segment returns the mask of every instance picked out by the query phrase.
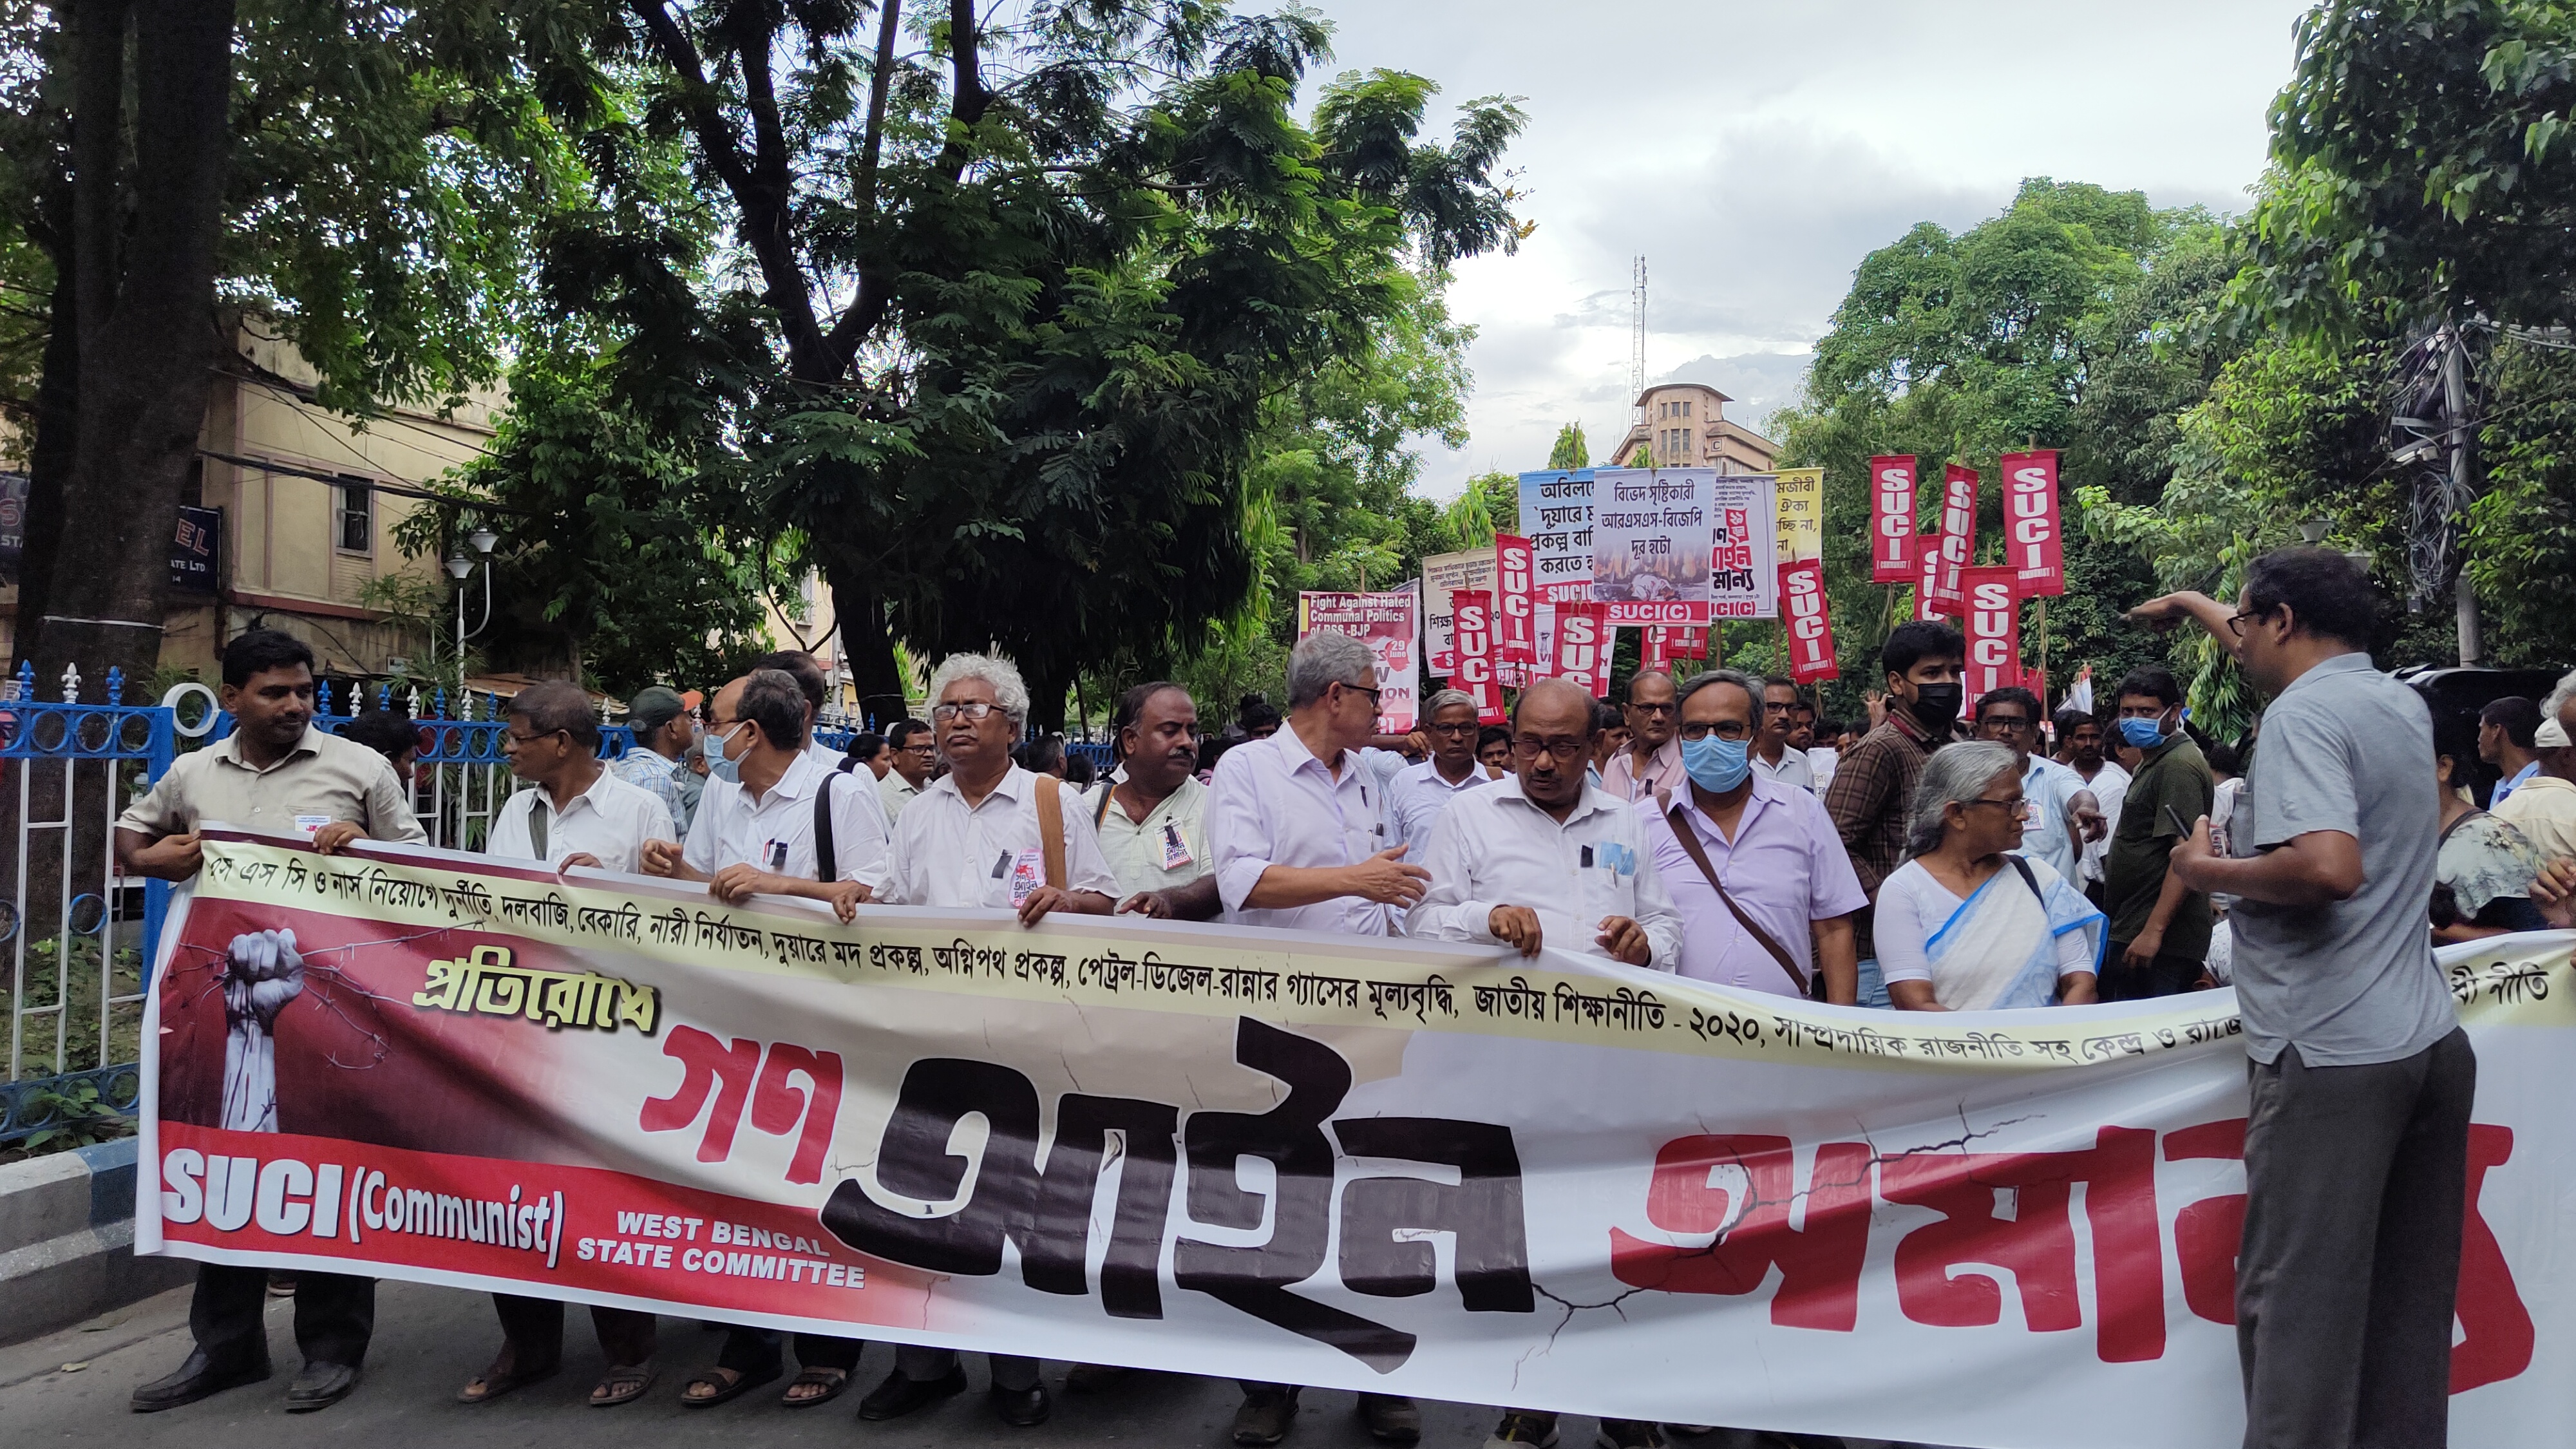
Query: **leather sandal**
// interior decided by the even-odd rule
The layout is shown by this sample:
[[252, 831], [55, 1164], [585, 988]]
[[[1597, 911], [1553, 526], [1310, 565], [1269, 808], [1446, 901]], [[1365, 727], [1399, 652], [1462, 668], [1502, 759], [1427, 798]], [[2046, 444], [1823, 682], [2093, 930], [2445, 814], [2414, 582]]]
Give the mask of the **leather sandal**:
[[469, 1404], [487, 1403], [524, 1387], [552, 1377], [560, 1370], [560, 1360], [532, 1370], [501, 1372], [496, 1367], [487, 1369], [467, 1382], [456, 1394], [457, 1402]]
[[[848, 1371], [829, 1367], [804, 1367], [782, 1395], [782, 1406], [793, 1409], [810, 1408], [827, 1403], [841, 1395], [852, 1381]], [[800, 1397], [793, 1392], [796, 1388], [820, 1386], [824, 1392]]]
[[657, 1375], [653, 1365], [649, 1362], [634, 1365], [612, 1366], [593, 1388], [587, 1401], [591, 1408], [617, 1407], [642, 1397], [656, 1380]]
[[[695, 1409], [713, 1407], [774, 1381], [784, 1375], [783, 1365], [772, 1364], [755, 1375], [719, 1366], [708, 1370], [691, 1379], [680, 1400], [682, 1406]], [[713, 1387], [717, 1392], [703, 1398], [686, 1392], [702, 1385]]]

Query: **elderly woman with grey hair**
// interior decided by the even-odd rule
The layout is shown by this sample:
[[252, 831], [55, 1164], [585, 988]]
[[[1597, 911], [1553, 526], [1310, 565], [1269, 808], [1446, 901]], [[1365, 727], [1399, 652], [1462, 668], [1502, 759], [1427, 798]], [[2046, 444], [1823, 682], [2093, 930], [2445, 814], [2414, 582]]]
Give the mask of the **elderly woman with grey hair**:
[[1892, 1003], [1903, 1010], [1961, 1011], [2092, 1003], [2107, 932], [2107, 919], [2046, 862], [2017, 854], [2031, 810], [2013, 751], [2003, 745], [1980, 742], [1950, 744], [1929, 756], [1915, 793], [1908, 825], [1908, 858], [1882, 885], [1876, 916], [1877, 947]]

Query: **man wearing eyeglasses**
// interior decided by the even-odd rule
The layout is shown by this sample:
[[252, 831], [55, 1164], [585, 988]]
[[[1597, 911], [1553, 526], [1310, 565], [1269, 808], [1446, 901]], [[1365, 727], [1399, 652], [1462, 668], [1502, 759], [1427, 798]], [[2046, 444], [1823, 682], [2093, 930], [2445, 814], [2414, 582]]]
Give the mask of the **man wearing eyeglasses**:
[[[612, 773], [598, 760], [599, 734], [587, 692], [567, 681], [547, 681], [520, 692], [507, 706], [500, 745], [513, 775], [535, 787], [513, 793], [495, 817], [486, 852], [492, 856], [541, 862], [551, 869], [583, 866], [632, 873], [638, 870], [646, 842], [671, 838], [675, 830], [668, 806], [651, 792]], [[482, 1404], [552, 1375], [561, 1365], [564, 1309], [560, 1301], [496, 1293], [494, 1301], [505, 1344], [491, 1364], [457, 1392], [460, 1403]], [[610, 1367], [588, 1396], [593, 1407], [611, 1407], [637, 1400], [652, 1386], [656, 1317], [649, 1312], [594, 1305], [593, 1326]]]
[[2083, 842], [2103, 839], [2108, 824], [2095, 796], [2073, 769], [2048, 758], [2038, 750], [2040, 705], [2031, 690], [2007, 685], [1982, 694], [1975, 709], [1975, 722], [1980, 738], [2012, 748], [2020, 767], [2025, 797], [2034, 807], [2019, 854], [2044, 860], [2071, 884], [2078, 881]]
[[[1268, 738], [1246, 739], [1219, 758], [1206, 807], [1206, 826], [1226, 921], [1241, 925], [1380, 936], [1390, 933], [1394, 913], [1421, 900], [1429, 872], [1404, 860], [1405, 846], [1388, 838], [1384, 792], [1361, 753], [1375, 733], [1379, 692], [1375, 656], [1367, 644], [1349, 635], [1321, 630], [1298, 642], [1289, 659], [1287, 724]], [[1297, 1386], [1247, 1381], [1231, 1434], [1236, 1445], [1263, 1446], [1279, 1443], [1295, 1420], [1300, 1390]], [[1420, 1413], [1409, 1398], [1362, 1393], [1358, 1407], [1372, 1435], [1382, 1441], [1411, 1444], [1421, 1437]]]
[[1811, 792], [1817, 788], [1813, 768], [1803, 750], [1792, 745], [1800, 699], [1794, 681], [1774, 676], [1762, 680], [1762, 721], [1748, 758], [1753, 772], [1769, 780]]
[[887, 738], [891, 746], [891, 767], [878, 783], [880, 800], [890, 822], [898, 823], [904, 807], [929, 784], [937, 763], [937, 746], [933, 729], [925, 720], [905, 719], [890, 727]]
[[1622, 801], [1634, 801], [1678, 789], [1686, 778], [1677, 741], [1678, 695], [1672, 677], [1661, 670], [1636, 673], [1629, 683], [1625, 719], [1630, 736], [1624, 748], [1614, 753], [1602, 767], [1601, 787]]
[[1398, 771], [1388, 789], [1388, 810], [1398, 840], [1407, 848], [1407, 858], [1422, 859], [1433, 824], [1457, 796], [1492, 782], [1476, 760], [1475, 748], [1480, 734], [1479, 714], [1474, 699], [1463, 691], [1448, 689], [1434, 694], [1426, 703], [1424, 733], [1430, 741], [1431, 758]]
[[[1529, 957], [1547, 947], [1670, 971], [1680, 949], [1681, 923], [1650, 852], [1642, 813], [1586, 781], [1597, 721], [1589, 692], [1565, 679], [1538, 680], [1521, 693], [1512, 717], [1514, 776], [1455, 799], [1432, 830], [1426, 862], [1432, 881], [1405, 920], [1407, 935], [1438, 940], [1509, 945]], [[1537, 1449], [1556, 1440], [1554, 1414], [1507, 1411], [1491, 1442]], [[1652, 1422], [1605, 1419], [1601, 1438], [1615, 1449], [1651, 1449], [1662, 1442]]]

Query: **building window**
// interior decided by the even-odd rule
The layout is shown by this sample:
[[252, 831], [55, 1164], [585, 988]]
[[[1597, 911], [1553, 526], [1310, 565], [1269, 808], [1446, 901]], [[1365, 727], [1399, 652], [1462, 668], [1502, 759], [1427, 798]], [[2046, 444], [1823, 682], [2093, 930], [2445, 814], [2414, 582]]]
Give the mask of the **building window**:
[[1681, 415], [1686, 418], [1691, 416], [1691, 402], [1685, 399], [1681, 404]]
[[371, 481], [365, 478], [343, 475], [336, 486], [335, 541], [339, 551], [371, 555], [374, 535]]

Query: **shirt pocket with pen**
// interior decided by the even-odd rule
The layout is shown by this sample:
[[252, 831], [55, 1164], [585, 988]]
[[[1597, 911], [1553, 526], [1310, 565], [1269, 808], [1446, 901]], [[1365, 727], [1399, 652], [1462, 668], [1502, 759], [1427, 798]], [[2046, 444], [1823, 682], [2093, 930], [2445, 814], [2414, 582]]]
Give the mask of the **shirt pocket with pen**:
[[1585, 924], [1597, 928], [1599, 921], [1612, 916], [1633, 917], [1634, 886], [1640, 858], [1636, 849], [1613, 841], [1580, 847], [1577, 875]]

